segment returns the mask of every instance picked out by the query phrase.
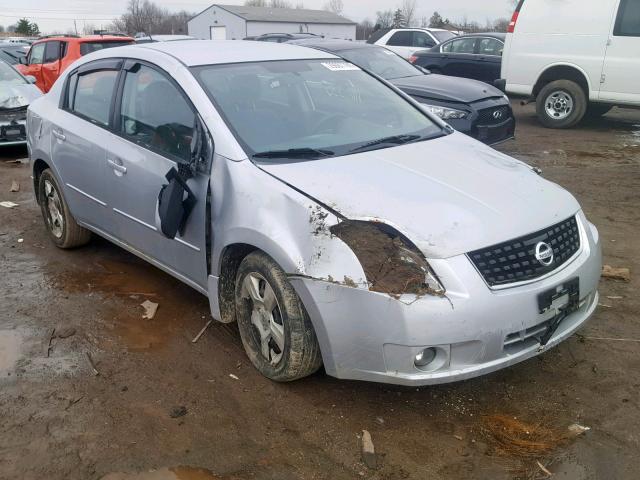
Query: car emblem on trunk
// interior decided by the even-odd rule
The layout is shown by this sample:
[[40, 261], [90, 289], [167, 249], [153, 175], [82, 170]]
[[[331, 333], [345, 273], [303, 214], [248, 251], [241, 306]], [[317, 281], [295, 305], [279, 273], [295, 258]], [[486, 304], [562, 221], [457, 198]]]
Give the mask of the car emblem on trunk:
[[493, 118], [497, 120], [502, 118], [503, 117], [503, 113], [502, 110], [497, 110], [493, 112]]
[[553, 263], [554, 259], [554, 253], [552, 247], [548, 244], [544, 242], [539, 242], [535, 248], [535, 257], [541, 264], [545, 266], [549, 266]]

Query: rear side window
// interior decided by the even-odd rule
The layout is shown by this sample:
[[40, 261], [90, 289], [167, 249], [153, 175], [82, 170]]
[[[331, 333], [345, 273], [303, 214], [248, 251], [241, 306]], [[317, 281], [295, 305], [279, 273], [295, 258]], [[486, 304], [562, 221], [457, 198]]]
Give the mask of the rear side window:
[[482, 55], [486, 55], [501, 56], [503, 51], [503, 43], [498, 40], [494, 38], [482, 38], [479, 42], [479, 46], [478, 53]]
[[141, 145], [169, 157], [175, 157], [179, 159], [189, 161], [191, 156], [191, 143], [196, 117], [192, 109], [176, 86], [166, 77], [155, 69], [141, 65], [136, 69], [127, 73], [123, 91], [120, 115], [120, 133]]
[[70, 89], [73, 100], [69, 105], [70, 110], [102, 126], [107, 126], [109, 122], [110, 109], [118, 73], [118, 71], [112, 70], [100, 70], [78, 75], [77, 80], [71, 81], [70, 86], [75, 85], [75, 93]]
[[409, 31], [401, 31], [395, 33], [388, 41], [387, 45], [392, 46], [402, 46], [409, 47], [413, 45], [413, 32]]
[[45, 43], [41, 43], [33, 46], [30, 51], [29, 58], [29, 64], [41, 64], [43, 63], [45, 48]]
[[614, 36], [631, 36], [640, 37], [640, 0], [621, 0], [614, 30]]
[[107, 48], [111, 48], [121, 46], [129, 45], [135, 42], [127, 41], [110, 41], [108, 42], [84, 42], [80, 44], [80, 52], [81, 56], [87, 55], [87, 54]]
[[457, 39], [443, 45], [442, 52], [448, 53], [467, 54], [473, 54], [474, 52], [476, 40], [475, 38], [466, 38], [462, 39]]

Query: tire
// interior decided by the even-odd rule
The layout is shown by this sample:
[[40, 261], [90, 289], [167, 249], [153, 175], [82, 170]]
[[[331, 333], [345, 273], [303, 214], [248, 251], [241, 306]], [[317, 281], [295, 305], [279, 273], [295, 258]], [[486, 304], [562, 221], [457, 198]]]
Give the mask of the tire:
[[78, 247], [87, 244], [91, 238], [91, 232], [77, 224], [70, 212], [68, 206], [58, 182], [52, 173], [50, 169], [45, 169], [40, 176], [38, 184], [38, 198], [40, 201], [41, 210], [49, 236], [56, 246], [62, 249], [68, 249]]
[[558, 129], [571, 128], [581, 121], [585, 114], [587, 109], [587, 99], [584, 90], [575, 82], [568, 80], [556, 80], [544, 86], [537, 96], [536, 105], [537, 115], [540, 121], [545, 127]]
[[241, 262], [236, 278], [235, 298], [237, 319], [240, 334], [246, 353], [253, 364], [265, 377], [278, 382], [288, 382], [308, 376], [317, 371], [322, 364], [320, 349], [311, 321], [300, 299], [289, 282], [284, 271], [268, 256], [261, 252], [252, 252]]

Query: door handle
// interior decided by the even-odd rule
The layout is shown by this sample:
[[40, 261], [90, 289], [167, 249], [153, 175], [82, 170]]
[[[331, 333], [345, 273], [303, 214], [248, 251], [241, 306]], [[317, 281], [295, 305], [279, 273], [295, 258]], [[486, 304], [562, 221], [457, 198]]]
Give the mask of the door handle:
[[57, 139], [61, 141], [65, 141], [66, 140], [66, 136], [60, 131], [53, 129], [52, 132], [53, 136], [57, 138]]
[[118, 164], [115, 160], [109, 159], [108, 158], [107, 162], [115, 171], [120, 173], [121, 174], [126, 174], [127, 172], [127, 168], [123, 165], [119, 163]]

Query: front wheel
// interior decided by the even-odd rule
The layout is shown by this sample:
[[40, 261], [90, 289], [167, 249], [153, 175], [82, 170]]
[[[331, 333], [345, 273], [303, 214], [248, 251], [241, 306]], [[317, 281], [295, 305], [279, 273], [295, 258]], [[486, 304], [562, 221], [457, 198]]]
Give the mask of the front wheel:
[[263, 375], [275, 381], [284, 382], [295, 380], [310, 375], [319, 369], [322, 363], [319, 345], [309, 317], [300, 299], [288, 280], [284, 271], [268, 256], [261, 252], [255, 252], [248, 255], [242, 262], [237, 273], [235, 293], [236, 309], [239, 330], [246, 353], [253, 364]]
[[537, 115], [541, 123], [548, 128], [571, 128], [581, 121], [585, 114], [587, 106], [587, 99], [584, 90], [575, 82], [568, 80], [556, 80], [543, 87], [537, 97], [536, 104]]
[[38, 185], [38, 197], [40, 204], [42, 213], [49, 235], [52, 240], [59, 248], [66, 249], [82, 246], [90, 241], [91, 236], [91, 232], [77, 224], [70, 212], [62, 191], [56, 179], [50, 169], [46, 169], [40, 174]]

